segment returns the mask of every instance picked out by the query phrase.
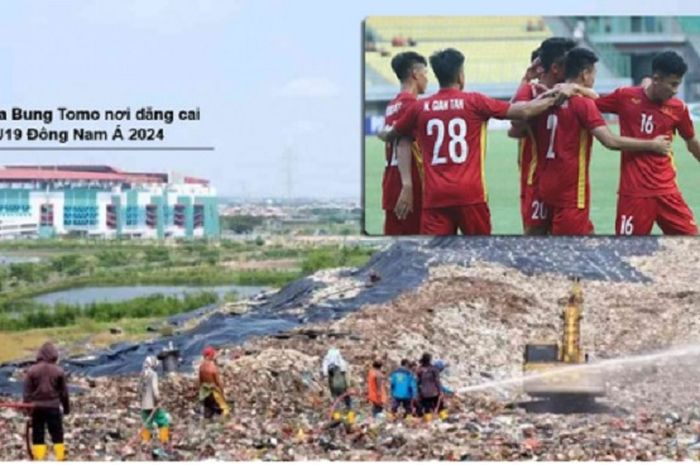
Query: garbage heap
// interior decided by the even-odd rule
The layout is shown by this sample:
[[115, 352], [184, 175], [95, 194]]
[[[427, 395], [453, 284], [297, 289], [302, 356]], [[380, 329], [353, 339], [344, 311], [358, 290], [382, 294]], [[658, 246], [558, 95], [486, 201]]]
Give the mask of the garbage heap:
[[[234, 404], [233, 415], [224, 421], [202, 419], [194, 374], [176, 374], [160, 378], [163, 404], [173, 417], [172, 442], [165, 450], [170, 460], [316, 460], [320, 459], [343, 460], [650, 460], [698, 458], [700, 422], [696, 388], [700, 379], [697, 347], [700, 331], [700, 291], [696, 278], [700, 255], [684, 242], [665, 241], [663, 247], [651, 257], [629, 259], [632, 265], [651, 279], [642, 283], [584, 282], [584, 319], [582, 323], [582, 343], [591, 360], [619, 360], [606, 372], [608, 395], [586, 410], [563, 413], [535, 409], [519, 385], [524, 344], [531, 341], [556, 341], [560, 333], [559, 315], [570, 287], [568, 277], [552, 273], [529, 275], [494, 263], [474, 262], [470, 266], [444, 265], [431, 268], [429, 277], [422, 286], [385, 304], [366, 306], [340, 320], [303, 326], [289, 332], [252, 339], [239, 346], [222, 348], [218, 357], [229, 400]], [[73, 398], [74, 412], [65, 421], [69, 459], [78, 460], [148, 460], [153, 447], [139, 444], [137, 376], [93, 379], [74, 378], [70, 381], [84, 390]], [[417, 359], [426, 351], [449, 364], [443, 383], [458, 392], [469, 386], [484, 385], [483, 389], [459, 393], [448, 401], [450, 414], [446, 421], [394, 420], [371, 417], [364, 395], [366, 371], [374, 359], [382, 359], [387, 374], [404, 358]], [[330, 347], [337, 347], [351, 366], [352, 380], [360, 394], [354, 399], [358, 418], [353, 426], [330, 420], [331, 401], [320, 371], [322, 357]], [[23, 415], [4, 409], [0, 414], [0, 433], [6, 440], [1, 456], [5, 461], [24, 458]], [[628, 357], [641, 354], [658, 354], [646, 360]]]

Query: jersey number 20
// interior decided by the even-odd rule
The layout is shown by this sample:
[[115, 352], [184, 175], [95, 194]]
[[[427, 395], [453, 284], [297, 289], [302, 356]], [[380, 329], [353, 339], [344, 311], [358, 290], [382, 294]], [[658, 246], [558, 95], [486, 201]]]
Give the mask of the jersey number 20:
[[[451, 161], [456, 164], [460, 164], [466, 161], [468, 153], [468, 145], [466, 140], [467, 130], [467, 125], [465, 120], [461, 118], [453, 118], [448, 122], [447, 127], [448, 134], [450, 138], [448, 145], [448, 154]], [[440, 155], [440, 150], [444, 141], [445, 131], [445, 126], [443, 121], [434, 117], [427, 122], [427, 135], [431, 136], [436, 135], [433, 151], [432, 165], [439, 165], [448, 163], [448, 158]]]

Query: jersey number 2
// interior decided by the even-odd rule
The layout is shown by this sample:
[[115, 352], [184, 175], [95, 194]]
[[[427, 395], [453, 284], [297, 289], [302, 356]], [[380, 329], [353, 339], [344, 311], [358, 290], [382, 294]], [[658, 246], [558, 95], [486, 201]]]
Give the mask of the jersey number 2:
[[[451, 161], [456, 164], [460, 164], [466, 161], [468, 153], [468, 145], [466, 140], [467, 130], [467, 125], [465, 120], [461, 118], [453, 118], [448, 123], [447, 128], [450, 139], [448, 146], [448, 154]], [[431, 136], [436, 135], [433, 151], [432, 165], [439, 165], [448, 163], [447, 157], [440, 157], [440, 150], [444, 140], [445, 132], [444, 122], [440, 119], [434, 118], [428, 121], [427, 126], [427, 135]]]

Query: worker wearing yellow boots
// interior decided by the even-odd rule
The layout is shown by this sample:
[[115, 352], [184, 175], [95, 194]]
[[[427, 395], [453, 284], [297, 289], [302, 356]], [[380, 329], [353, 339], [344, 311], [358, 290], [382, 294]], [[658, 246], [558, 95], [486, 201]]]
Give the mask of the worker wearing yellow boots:
[[203, 360], [199, 369], [199, 398], [203, 405], [203, 413], [205, 418], [210, 419], [216, 414], [226, 418], [230, 415], [230, 408], [225, 399], [223, 384], [219, 371], [215, 361], [216, 355], [215, 348], [207, 346], [203, 351]]
[[159, 406], [160, 396], [158, 385], [158, 376], [155, 370], [159, 360], [154, 356], [147, 356], [143, 363], [142, 373], [140, 379], [141, 409], [141, 417], [143, 424], [141, 432], [141, 437], [144, 443], [149, 443], [152, 438], [152, 432], [157, 426], [158, 432], [158, 438], [161, 444], [165, 445], [169, 442], [170, 436], [170, 417], [168, 413]]
[[35, 364], [29, 369], [25, 376], [23, 397], [24, 402], [33, 404], [32, 414], [32, 456], [34, 460], [42, 460], [46, 457], [48, 448], [45, 442], [45, 429], [48, 429], [53, 445], [55, 461], [65, 461], [65, 450], [63, 424], [63, 415], [70, 414], [70, 405], [65, 373], [57, 364], [59, 355], [55, 346], [47, 342], [39, 350]]
[[344, 359], [338, 349], [334, 347], [329, 349], [324, 358], [322, 364], [322, 375], [327, 378], [330, 392], [333, 402], [331, 417], [334, 421], [339, 422], [343, 417], [339, 407], [341, 401], [344, 403], [346, 411], [345, 420], [347, 424], [351, 425], [355, 423], [356, 418], [355, 413], [352, 409], [352, 396], [354, 390], [351, 384], [351, 378], [348, 364]]
[[440, 381], [440, 371], [432, 363], [432, 356], [428, 353], [424, 353], [421, 358], [417, 374], [418, 391], [420, 396], [420, 407], [423, 417], [426, 422], [430, 422], [438, 408], [442, 391], [442, 387]]

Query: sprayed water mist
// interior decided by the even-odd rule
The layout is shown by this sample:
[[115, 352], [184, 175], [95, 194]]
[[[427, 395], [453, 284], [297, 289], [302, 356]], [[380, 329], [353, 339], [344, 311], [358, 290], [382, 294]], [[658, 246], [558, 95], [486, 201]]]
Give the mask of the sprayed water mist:
[[525, 381], [534, 380], [560, 374], [594, 372], [605, 372], [609, 374], [610, 371], [618, 372], [628, 366], [636, 369], [642, 366], [652, 365], [660, 361], [677, 358], [694, 357], [700, 357], [700, 343], [691, 345], [676, 347], [648, 354], [627, 356], [581, 364], [575, 364], [549, 370], [545, 372], [518, 376], [502, 380], [483, 383], [458, 389], [457, 393], [464, 393], [496, 389], [514, 385], [520, 385]]

